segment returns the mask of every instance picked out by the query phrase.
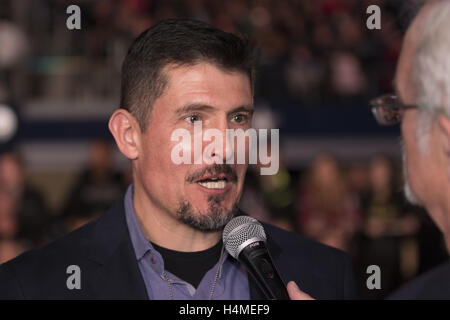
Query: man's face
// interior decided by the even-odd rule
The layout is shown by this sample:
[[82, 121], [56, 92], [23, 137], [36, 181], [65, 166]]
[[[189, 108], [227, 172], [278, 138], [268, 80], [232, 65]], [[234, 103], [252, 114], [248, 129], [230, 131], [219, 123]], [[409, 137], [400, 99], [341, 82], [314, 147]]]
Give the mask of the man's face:
[[[198, 230], [210, 231], [222, 228], [233, 216], [242, 192], [247, 164], [241, 164], [198, 164], [175, 164], [171, 157], [172, 150], [181, 141], [171, 141], [172, 133], [177, 129], [186, 129], [192, 137], [190, 145], [183, 145], [183, 152], [191, 152], [191, 163], [194, 163], [194, 121], [202, 121], [202, 130], [219, 129], [224, 138], [222, 150], [214, 150], [209, 156], [215, 159], [221, 159], [225, 163], [229, 149], [226, 149], [226, 129], [247, 129], [251, 127], [253, 108], [253, 101], [249, 78], [245, 73], [224, 71], [208, 63], [200, 63], [193, 66], [166, 68], [168, 83], [162, 95], [154, 103], [147, 129], [140, 134], [140, 148], [138, 158], [135, 162], [135, 172], [134, 177], [136, 187], [142, 187], [152, 206], [178, 220]], [[210, 142], [203, 142], [201, 149], [202, 154]]]
[[419, 146], [419, 140], [417, 136], [417, 127], [419, 123], [419, 113], [415, 110], [409, 110], [404, 116], [402, 123], [402, 133], [404, 145], [404, 152], [403, 157], [404, 161], [405, 183], [405, 194], [407, 198], [411, 203], [424, 206], [437, 225], [442, 231], [446, 229], [445, 225], [446, 221], [444, 214], [447, 200], [449, 187], [447, 170], [448, 164], [443, 148], [445, 137], [439, 127], [435, 122], [429, 130], [422, 146]]
[[[417, 160], [420, 156], [418, 149], [416, 138], [417, 110], [413, 109], [408, 109], [404, 114], [402, 121], [403, 155], [404, 189], [406, 198], [413, 204], [420, 204], [421, 201], [417, 198], [418, 189], [421, 185], [418, 173], [419, 169], [419, 163]], [[416, 105], [415, 91], [411, 80], [413, 63], [415, 52], [420, 35], [419, 34], [423, 19], [423, 12], [420, 12], [408, 29], [403, 41], [401, 53], [398, 61], [395, 79], [395, 86], [397, 90], [397, 94], [402, 103], [408, 105]]]
[[[427, 132], [418, 131], [419, 122], [420, 115], [418, 109], [409, 109], [404, 112], [402, 123], [403, 153], [405, 184], [405, 194], [410, 203], [423, 205], [432, 213], [432, 208], [436, 206], [444, 186], [441, 156], [439, 150], [441, 135], [435, 123]], [[396, 75], [396, 83], [397, 93], [403, 104], [410, 105], [416, 105], [417, 101], [412, 78], [413, 65], [418, 42], [425, 21], [431, 5], [426, 5], [419, 13], [408, 30], [404, 40], [401, 54], [399, 60]], [[422, 138], [424, 142], [423, 145], [419, 145]]]

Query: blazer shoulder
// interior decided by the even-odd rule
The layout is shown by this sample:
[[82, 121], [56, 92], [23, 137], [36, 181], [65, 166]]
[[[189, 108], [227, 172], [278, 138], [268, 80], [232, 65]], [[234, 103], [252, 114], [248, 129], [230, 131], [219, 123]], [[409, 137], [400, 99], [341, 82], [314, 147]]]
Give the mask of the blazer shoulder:
[[23, 299], [24, 295], [22, 290], [21, 285], [14, 273], [10, 268], [8, 264], [2, 264], [0, 267], [0, 300], [15, 299]]
[[56, 239], [41, 247], [34, 248], [5, 263], [11, 267], [17, 267], [23, 265], [29, 265], [38, 262], [43, 263], [48, 262], [50, 263], [54, 261], [53, 256], [62, 257], [72, 257], [80, 254], [81, 253], [85, 253], [85, 249], [89, 246], [89, 240], [97, 221], [93, 221], [71, 232]]
[[285, 251], [295, 256], [298, 255], [311, 255], [315, 257], [315, 259], [330, 259], [342, 261], [349, 259], [348, 254], [341, 250], [318, 242], [291, 231], [287, 231], [267, 223], [263, 223], [265, 229], [269, 236]]
[[450, 261], [440, 265], [409, 282], [396, 291], [390, 296], [388, 298], [389, 300], [424, 299], [433, 299], [437, 300], [444, 299], [450, 299]]
[[[82, 299], [102, 297], [112, 297], [117, 298], [136, 297], [141, 298], [145, 296], [145, 289], [142, 284], [132, 245], [129, 235], [123, 208], [123, 202], [119, 199], [116, 205], [96, 220], [42, 247], [27, 252], [1, 266], [0, 271], [0, 279], [8, 279], [8, 288], [4, 288], [0, 284], [0, 297], [9, 296], [13, 293], [12, 298], [37, 299]], [[77, 271], [81, 289], [75, 290], [70, 289], [68, 282]]]
[[123, 213], [123, 199], [118, 199], [112, 207], [98, 218], [71, 232], [56, 239], [44, 246], [29, 251], [6, 263], [15, 268], [37, 264], [38, 265], [48, 266], [58, 261], [70, 260], [81, 257], [86, 257], [94, 245], [99, 245], [106, 250], [121, 240], [126, 226], [123, 226], [124, 222]]
[[44, 246], [30, 250], [5, 263], [0, 266], [0, 299], [20, 299], [40, 296], [34, 291], [38, 288], [43, 291], [50, 288], [53, 282], [64, 283], [67, 276], [67, 268], [71, 265], [86, 265], [85, 253], [88, 248], [89, 236], [96, 223], [92, 222], [64, 236], [55, 240]]
[[341, 250], [325, 245], [296, 233], [284, 230], [269, 224], [263, 224], [268, 236], [268, 247], [270, 242], [274, 243], [269, 250], [274, 251], [277, 256], [278, 267], [285, 275], [286, 281], [295, 280], [299, 286], [312, 296], [319, 299], [356, 299], [356, 289], [353, 268], [349, 255]]

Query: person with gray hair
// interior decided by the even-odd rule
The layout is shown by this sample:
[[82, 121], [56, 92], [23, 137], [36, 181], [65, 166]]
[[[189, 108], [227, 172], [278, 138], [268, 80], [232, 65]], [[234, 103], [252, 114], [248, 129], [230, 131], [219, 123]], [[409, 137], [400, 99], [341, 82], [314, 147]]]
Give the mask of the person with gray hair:
[[[431, 0], [424, 5], [409, 27], [404, 39], [395, 78], [396, 95], [385, 95], [371, 101], [372, 110], [378, 122], [384, 126], [401, 122], [402, 131], [405, 184], [405, 196], [411, 203], [425, 207], [431, 217], [444, 235], [447, 248], [450, 251], [450, 32], [450, 0]], [[390, 299], [450, 299], [450, 261], [424, 274], [406, 285], [390, 296]]]

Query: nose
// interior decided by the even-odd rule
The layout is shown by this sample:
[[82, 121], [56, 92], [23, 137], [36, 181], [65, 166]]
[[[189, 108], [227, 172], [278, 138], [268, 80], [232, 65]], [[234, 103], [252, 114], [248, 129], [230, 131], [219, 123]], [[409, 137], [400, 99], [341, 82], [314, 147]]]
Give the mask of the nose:
[[219, 164], [231, 163], [230, 161], [233, 157], [233, 146], [230, 137], [227, 136], [228, 122], [225, 117], [225, 119], [219, 119], [210, 126], [205, 133], [205, 140], [209, 140], [212, 142], [206, 145], [207, 149], [204, 150], [205, 160], [210, 164], [214, 163]]

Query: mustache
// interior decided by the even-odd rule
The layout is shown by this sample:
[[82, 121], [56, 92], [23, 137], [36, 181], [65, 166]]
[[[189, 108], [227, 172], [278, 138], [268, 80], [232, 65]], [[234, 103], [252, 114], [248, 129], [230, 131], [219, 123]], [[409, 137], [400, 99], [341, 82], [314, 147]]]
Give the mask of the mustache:
[[206, 167], [200, 170], [189, 175], [186, 179], [187, 182], [192, 183], [206, 175], [210, 175], [225, 174], [230, 182], [237, 182], [237, 175], [235, 170], [230, 166], [226, 164], [215, 164], [215, 165], [208, 167]]

